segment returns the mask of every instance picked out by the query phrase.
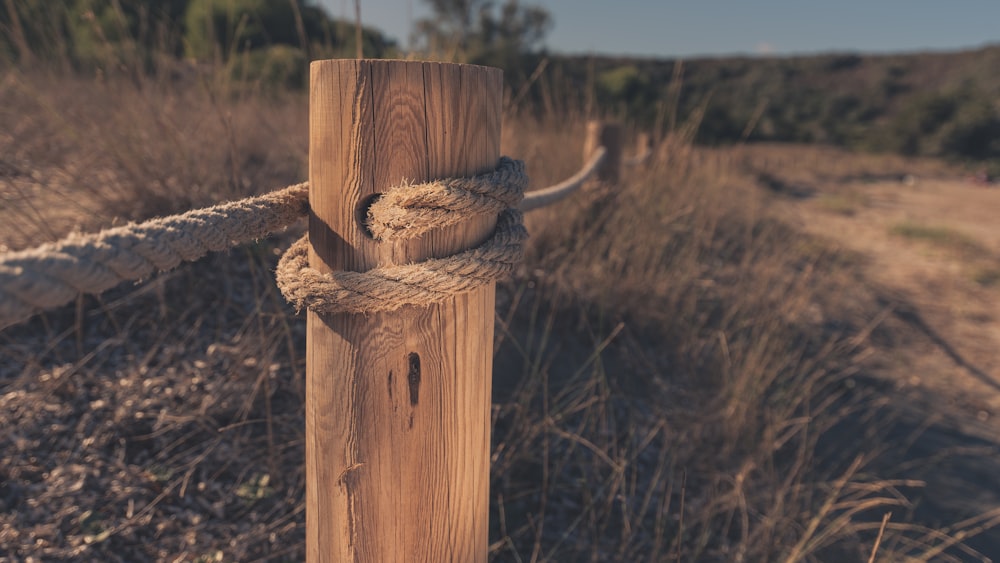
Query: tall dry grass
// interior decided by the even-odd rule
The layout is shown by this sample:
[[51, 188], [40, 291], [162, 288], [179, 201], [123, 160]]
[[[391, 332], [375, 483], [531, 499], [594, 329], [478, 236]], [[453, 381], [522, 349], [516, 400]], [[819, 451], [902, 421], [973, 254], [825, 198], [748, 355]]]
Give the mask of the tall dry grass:
[[[504, 385], [504, 374], [516, 373], [516, 362], [505, 364], [498, 377], [509, 398], [498, 407], [494, 494], [499, 540], [492, 546], [500, 559], [562, 560], [807, 561], [917, 558], [951, 541], [906, 516], [924, 482], [878, 471], [904, 454], [888, 438], [894, 415], [882, 409], [884, 398], [856, 383], [858, 376], [872, 370], [870, 335], [877, 325], [875, 295], [863, 286], [855, 259], [829, 250], [768, 215], [768, 194], [756, 187], [754, 171], [736, 154], [667, 143], [649, 169], [632, 174], [618, 189], [600, 189], [559, 208], [543, 211], [531, 219], [536, 236], [524, 283], [510, 293], [499, 356], [514, 355], [521, 363], [521, 375]], [[537, 162], [548, 162], [545, 146], [565, 148], [552, 162], [580, 161], [575, 145], [550, 128], [512, 139], [510, 153], [539, 154]], [[897, 517], [880, 532], [881, 519], [890, 512]]]
[[[491, 557], [498, 561], [689, 561], [968, 560], [966, 540], [992, 526], [991, 516], [947, 522], [922, 521], [913, 506], [922, 482], [886, 468], [902, 458], [879, 389], [860, 383], [871, 364], [879, 310], [851, 258], [831, 251], [773, 218], [741, 159], [695, 148], [671, 136], [650, 163], [614, 188], [591, 187], [578, 198], [530, 216], [533, 241], [522, 273], [498, 289], [491, 501]], [[270, 274], [288, 237], [279, 236], [39, 317], [0, 333], [0, 548], [13, 560], [98, 560], [291, 561], [303, 558], [303, 321], [281, 302]], [[88, 79], [13, 70], [0, 83], [3, 159], [0, 168], [0, 242], [13, 249], [48, 240], [78, 228], [90, 229], [264, 190], [303, 179], [306, 137], [306, 101], [301, 95], [263, 97], [220, 88], [207, 80], [139, 84], [107, 77]], [[526, 160], [537, 188], [569, 175], [580, 165], [582, 118], [511, 118], [505, 125], [504, 152]]]
[[153, 76], [138, 82], [124, 75], [99, 75], [95, 78], [40, 72], [24, 72], [15, 68], [0, 76], [0, 169], [3, 173], [5, 221], [0, 240], [12, 249], [58, 238], [71, 229], [91, 230], [117, 221], [142, 219], [254, 194], [303, 179], [306, 173], [303, 130], [307, 127], [307, 103], [302, 92], [266, 97], [254, 93], [252, 85], [233, 84], [192, 68], [185, 75]]

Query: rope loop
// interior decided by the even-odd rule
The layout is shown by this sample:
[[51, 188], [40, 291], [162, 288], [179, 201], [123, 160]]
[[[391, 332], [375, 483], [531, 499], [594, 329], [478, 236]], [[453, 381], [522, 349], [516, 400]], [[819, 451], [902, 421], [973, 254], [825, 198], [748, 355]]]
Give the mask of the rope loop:
[[302, 237], [281, 257], [276, 273], [278, 286], [285, 298], [299, 310], [308, 309], [318, 313], [366, 313], [397, 310], [406, 305], [426, 306], [509, 276], [523, 257], [523, 244], [528, 235], [523, 225], [523, 214], [515, 208], [521, 200], [528, 182], [523, 163], [502, 156], [495, 171], [471, 178], [454, 178], [418, 184], [405, 184], [388, 191], [369, 208], [367, 227], [377, 240], [384, 241], [413, 238], [432, 230], [456, 224], [474, 214], [500, 213], [493, 236], [480, 246], [445, 258], [431, 259], [412, 264], [381, 267], [364, 272], [341, 271], [326, 274], [308, 266], [308, 236]]
[[280, 260], [277, 272], [278, 286], [285, 298], [299, 310], [308, 309], [321, 314], [340, 313], [366, 313], [397, 310], [406, 305], [428, 305], [441, 302], [451, 296], [509, 276], [523, 257], [523, 243], [528, 237], [521, 212], [514, 209], [507, 209], [500, 215], [494, 235], [480, 246], [445, 258], [427, 260], [413, 264], [375, 268], [366, 272], [339, 271], [326, 275], [308, 265], [309, 240], [305, 236], [293, 244]]
[[439, 180], [418, 184], [406, 184], [390, 189], [370, 206], [367, 219], [367, 227], [376, 240], [384, 241], [416, 237], [429, 231], [457, 224], [463, 221], [471, 214], [498, 214], [508, 208], [516, 207], [523, 197], [528, 181], [523, 162], [502, 156], [495, 171], [471, 178], [455, 178]]

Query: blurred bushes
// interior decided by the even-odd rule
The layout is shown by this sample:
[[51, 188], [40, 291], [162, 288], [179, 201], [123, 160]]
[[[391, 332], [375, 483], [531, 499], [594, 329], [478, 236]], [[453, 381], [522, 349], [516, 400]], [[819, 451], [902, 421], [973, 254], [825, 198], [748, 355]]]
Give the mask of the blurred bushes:
[[910, 155], [923, 155], [981, 160], [1000, 159], [1000, 106], [989, 95], [972, 90], [961, 90], [952, 92], [917, 95], [903, 104], [886, 126], [872, 136], [870, 148], [892, 151]]
[[[596, 84], [597, 90], [597, 102], [600, 107], [613, 108], [623, 110], [630, 105], [640, 108], [654, 108], [661, 93], [661, 88], [651, 82], [650, 77], [643, 73], [635, 65], [624, 65], [602, 72], [597, 78]], [[636, 115], [636, 119], [649, 119], [653, 118], [652, 111], [647, 111], [640, 116]]]
[[498, 2], [490, 0], [424, 0], [432, 16], [417, 20], [414, 25], [412, 38], [423, 57], [434, 59], [499, 67], [505, 71], [505, 82], [516, 90], [526, 81], [540, 62], [540, 46], [552, 25], [552, 18], [547, 10], [539, 6], [521, 3], [517, 0]]
[[190, 0], [184, 17], [185, 37], [185, 51], [188, 57], [203, 60], [215, 57], [227, 58], [233, 53], [241, 51], [254, 51], [273, 44], [292, 45], [302, 45], [296, 34], [296, 17], [287, 0]]
[[[677, 116], [697, 116], [696, 141], [707, 145], [747, 141], [825, 143], [860, 149], [990, 162], [1000, 169], [1000, 83], [1000, 45], [962, 53], [866, 56], [849, 53], [787, 58], [732, 57], [683, 61], [629, 58], [556, 56], [546, 53], [542, 42], [553, 21], [545, 9], [511, 0], [427, 0], [434, 17], [417, 21], [413, 35], [425, 56], [503, 67], [507, 84], [530, 111], [575, 117], [598, 112], [642, 124], [644, 129], [677, 127]], [[183, 58], [231, 78], [271, 88], [302, 87], [310, 59], [355, 56], [355, 25], [330, 18], [314, 0], [5, 0], [0, 3], [0, 64], [54, 64], [67, 68], [151, 72], [163, 61]], [[378, 58], [399, 55], [394, 42], [375, 29], [362, 30], [364, 56]]]
[[601, 111], [648, 128], [668, 129], [677, 123], [673, 116], [696, 116], [700, 121], [695, 140], [703, 144], [722, 144], [746, 141], [822, 143], [862, 150], [894, 152], [980, 162], [1000, 168], [1000, 75], [993, 71], [1000, 63], [1000, 45], [965, 52], [886, 55], [835, 54], [779, 58], [731, 57], [682, 61], [615, 57], [553, 57], [547, 73], [569, 83], [559, 89], [540, 79], [533, 98], [545, 102], [546, 90], [562, 95], [561, 102], [568, 108], [594, 108], [587, 100], [596, 99]]
[[273, 45], [249, 51], [246, 56], [236, 59], [231, 66], [230, 77], [236, 81], [260, 84], [266, 89], [279, 89], [298, 88], [306, 83], [306, 73], [308, 62], [305, 54], [300, 49], [286, 45]]
[[121, 56], [126, 51], [133, 56], [141, 52], [148, 61], [150, 53], [157, 52], [180, 55], [180, 29], [174, 24], [182, 17], [188, 0], [166, 0], [162, 1], [140, 0], [74, 0], [66, 3], [65, 21], [68, 29], [67, 50], [78, 63], [96, 64], [116, 55]]
[[[4, 0], [0, 5], [0, 62], [25, 66], [49, 65], [79, 70], [125, 70], [131, 73], [151, 72], [159, 62], [184, 58], [195, 64], [209, 63], [228, 75], [263, 83], [269, 87], [301, 87], [304, 83], [308, 61], [312, 58], [355, 56], [355, 24], [333, 19], [316, 3], [303, 0], [68, 0], [62, 3], [43, 0]], [[367, 28], [362, 30], [362, 42], [365, 56], [377, 58], [395, 54], [395, 43], [379, 31]]]

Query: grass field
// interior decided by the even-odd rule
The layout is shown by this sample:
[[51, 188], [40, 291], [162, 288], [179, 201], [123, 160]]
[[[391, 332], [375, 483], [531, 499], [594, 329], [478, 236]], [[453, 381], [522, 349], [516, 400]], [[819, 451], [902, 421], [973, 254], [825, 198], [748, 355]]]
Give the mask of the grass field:
[[[595, 189], [528, 217], [532, 238], [527, 261], [516, 277], [498, 288], [491, 496], [491, 555], [494, 561], [980, 561], [1000, 557], [1000, 458], [993, 417], [1000, 403], [990, 351], [1000, 339], [995, 316], [998, 229], [977, 215], [993, 198], [934, 215], [961, 186], [961, 172], [941, 162], [857, 155], [816, 147], [746, 146], [717, 149], [693, 147], [679, 134], [663, 140], [646, 168], [632, 170], [614, 190]], [[301, 561], [304, 540], [303, 417], [304, 320], [279, 298], [272, 275], [278, 257], [303, 227], [68, 306], [0, 332], [0, 561]], [[0, 246], [13, 251], [65, 236], [277, 188], [306, 178], [307, 100], [303, 94], [261, 94], [207, 78], [153, 77], [138, 83], [111, 76], [89, 79], [11, 70], [0, 76]], [[581, 165], [583, 115], [528, 117], [511, 112], [505, 119], [503, 153], [525, 160], [536, 188], [571, 175]]]

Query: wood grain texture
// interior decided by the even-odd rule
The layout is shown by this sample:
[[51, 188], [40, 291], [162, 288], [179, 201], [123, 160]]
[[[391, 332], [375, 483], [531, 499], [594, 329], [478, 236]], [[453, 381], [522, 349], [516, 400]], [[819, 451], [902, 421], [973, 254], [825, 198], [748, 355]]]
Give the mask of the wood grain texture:
[[[308, 315], [306, 403], [307, 560], [312, 562], [477, 561], [487, 560], [490, 402], [495, 287], [491, 285], [433, 306], [380, 314]], [[358, 218], [366, 200], [405, 180], [421, 181], [482, 173], [494, 168], [499, 156], [502, 73], [496, 69], [466, 65], [394, 61], [339, 60], [312, 62], [310, 96], [311, 265], [321, 270], [360, 270], [448, 255], [485, 241], [495, 225], [495, 217], [470, 217], [469, 222], [407, 241], [379, 244], [367, 235]]]

